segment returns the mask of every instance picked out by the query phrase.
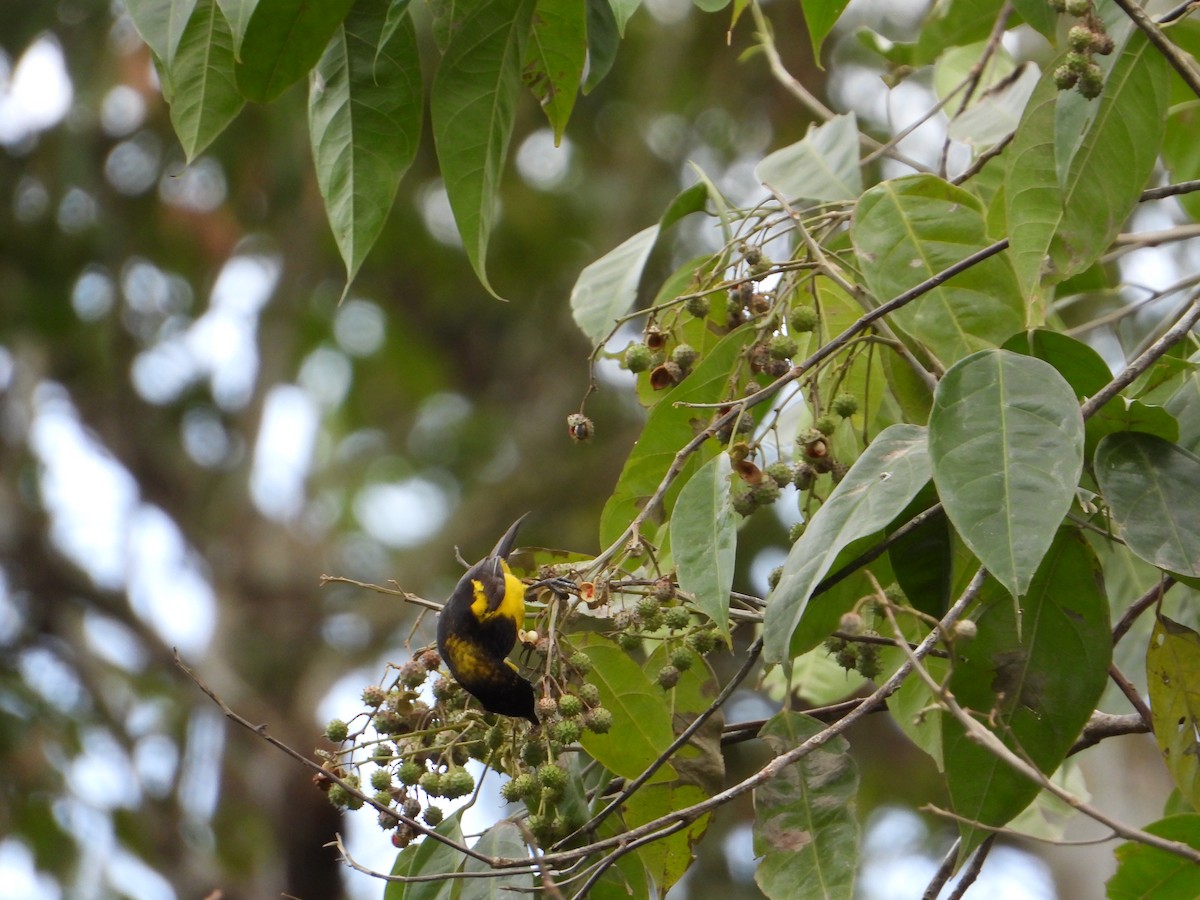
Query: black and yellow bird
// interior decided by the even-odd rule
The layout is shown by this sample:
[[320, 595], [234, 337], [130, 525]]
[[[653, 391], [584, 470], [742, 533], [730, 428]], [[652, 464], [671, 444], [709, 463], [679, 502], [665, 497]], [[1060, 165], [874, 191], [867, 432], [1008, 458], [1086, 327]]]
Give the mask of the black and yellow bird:
[[504, 534], [489, 555], [468, 569], [458, 583], [439, 615], [437, 627], [438, 650], [454, 678], [490, 712], [527, 719], [537, 726], [533, 687], [507, 658], [516, 643], [518, 631], [524, 624], [526, 585], [510, 571], [507, 560], [525, 516], [521, 516]]

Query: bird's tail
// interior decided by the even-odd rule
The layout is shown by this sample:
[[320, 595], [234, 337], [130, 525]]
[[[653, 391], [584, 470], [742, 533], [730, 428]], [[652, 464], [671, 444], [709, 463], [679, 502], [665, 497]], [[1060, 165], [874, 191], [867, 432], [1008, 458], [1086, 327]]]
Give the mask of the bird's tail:
[[498, 557], [506, 560], [513, 549], [518, 531], [523, 522], [529, 514], [528, 512], [517, 519], [500, 539], [489, 556]]

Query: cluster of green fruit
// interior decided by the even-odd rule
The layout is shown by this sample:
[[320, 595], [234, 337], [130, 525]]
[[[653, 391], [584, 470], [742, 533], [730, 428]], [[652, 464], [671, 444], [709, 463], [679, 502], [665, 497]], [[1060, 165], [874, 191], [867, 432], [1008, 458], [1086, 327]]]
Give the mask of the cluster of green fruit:
[[761, 469], [748, 459], [749, 448], [744, 445], [736, 445], [731, 450], [735, 470], [739, 477], [732, 485], [732, 502], [734, 510], [744, 516], [749, 516], [759, 509], [775, 502], [785, 487], [792, 484], [800, 491], [810, 491], [819, 475], [829, 474], [834, 483], [840, 482], [850, 468], [833, 456], [830, 438], [836, 430], [840, 419], [846, 419], [858, 413], [858, 402], [854, 394], [844, 393], [834, 398], [829, 408], [832, 414], [818, 417], [811, 427], [797, 434], [795, 454], [792, 461], [780, 460]]
[[1079, 23], [1070, 27], [1067, 37], [1069, 50], [1062, 64], [1054, 70], [1055, 85], [1061, 90], [1075, 89], [1087, 99], [1094, 99], [1102, 92], [1104, 77], [1102, 68], [1095, 60], [1095, 55], [1110, 55], [1114, 49], [1114, 43], [1097, 13], [1091, 0], [1049, 0], [1051, 6], [1061, 13], [1065, 13], [1079, 19]]
[[[548, 829], [530, 827], [539, 840], [552, 838], [568, 824], [553, 813], [557, 780], [553, 761], [586, 730], [604, 734], [612, 728], [612, 713], [601, 705], [597, 685], [580, 680], [591, 668], [590, 659], [583, 653], [572, 654], [558, 672], [578, 684], [558, 697], [543, 696], [537, 706], [542, 728], [517, 751], [512, 740], [512, 722], [481, 712], [458, 683], [440, 673], [441, 658], [435, 650], [428, 650], [400, 666], [390, 686], [370, 685], [361, 694], [365, 710], [348, 722], [337, 718], [326, 724], [325, 737], [340, 747], [335, 751], [319, 751], [328, 769], [356, 791], [350, 791], [329, 779], [316, 779], [336, 807], [353, 810], [361, 808], [369, 795], [379, 812], [379, 827], [393, 831], [392, 842], [397, 847], [407, 846], [419, 833], [410, 823], [419, 819], [432, 828], [442, 821], [444, 814], [438, 801], [464, 798], [476, 792], [476, 778], [465, 766], [472, 759], [514, 776], [504, 788], [505, 798], [525, 800], [527, 808], [547, 818]], [[530, 775], [546, 789], [535, 797], [527, 785]], [[422, 691], [431, 678], [432, 705], [422, 698]], [[519, 796], [507, 785], [519, 779], [522, 787]], [[366, 779], [370, 792], [363, 789], [364, 770], [370, 770]]]

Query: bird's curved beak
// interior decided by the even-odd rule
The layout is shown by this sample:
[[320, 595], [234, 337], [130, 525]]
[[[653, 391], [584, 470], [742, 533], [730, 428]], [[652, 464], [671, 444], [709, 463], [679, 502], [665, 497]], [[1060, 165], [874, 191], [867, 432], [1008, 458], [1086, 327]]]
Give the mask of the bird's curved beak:
[[519, 529], [523, 522], [530, 513], [526, 513], [521, 516], [514, 522], [500, 539], [489, 556], [499, 557], [506, 560], [513, 549]]

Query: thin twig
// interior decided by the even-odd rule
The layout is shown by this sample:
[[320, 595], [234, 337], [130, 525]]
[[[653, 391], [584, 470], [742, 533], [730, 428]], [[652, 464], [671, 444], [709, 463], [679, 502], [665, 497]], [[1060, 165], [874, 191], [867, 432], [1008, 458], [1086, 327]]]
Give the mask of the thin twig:
[[1153, 730], [1153, 722], [1151, 710], [1142, 698], [1136, 688], [1114, 663], [1110, 662], [1108, 669], [1109, 676], [1136, 711], [1148, 730]]
[[[237, 713], [183, 661], [177, 649], [174, 649], [174, 662], [220, 709], [225, 717], [259, 737], [269, 744], [326, 779], [340, 786], [350, 794], [378, 811], [394, 817], [419, 833], [430, 837], [461, 853], [496, 868], [497, 860], [480, 854], [468, 847], [452, 840], [394, 809], [379, 803], [333, 771], [322, 766], [282, 741], [269, 734], [266, 724], [255, 725]], [[530, 861], [505, 860], [500, 862], [510, 868], [530, 865]]]
[[1128, 607], [1122, 617], [1112, 631], [1114, 647], [1124, 637], [1138, 617], [1147, 609], [1159, 602], [1168, 590], [1178, 582], [1170, 575], [1164, 575], [1159, 581]]
[[984, 863], [995, 842], [996, 834], [992, 833], [984, 840], [973, 855], [970, 864], [963, 873], [958, 883], [947, 900], [961, 900], [967, 889], [975, 883], [982, 869]]
[[556, 846], [561, 846], [577, 835], [590, 833], [613, 812], [618, 809], [660, 769], [704, 724], [728, 699], [749, 674], [761, 655], [762, 641], [761, 635], [748, 648], [745, 660], [738, 671], [709, 706], [695, 718], [665, 750], [635, 779], [626, 786], [608, 805]]
[[[995, 734], [977, 721], [961, 707], [951, 693], [930, 674], [908, 649], [906, 644], [900, 643], [900, 647], [909, 657], [913, 672], [922, 680], [944, 710], [952, 715], [964, 729], [968, 738], [987, 750], [994, 756], [1037, 785], [1060, 799], [1074, 809], [1111, 829], [1116, 835], [1130, 841], [1141, 843], [1200, 864], [1200, 851], [1181, 842], [1169, 840], [1122, 823], [1063, 788], [1012, 750]], [[897, 633], [901, 633], [889, 606], [883, 606], [884, 610]]]
[[1127, 365], [1125, 369], [1100, 391], [1081, 405], [1081, 412], [1084, 419], [1088, 419], [1145, 371], [1174, 345], [1185, 338], [1200, 319], [1200, 303], [1193, 297], [1190, 311], [1140, 355]]
[[1188, 56], [1179, 49], [1145, 11], [1130, 0], [1116, 0], [1117, 4], [1134, 23], [1177, 72], [1196, 96], [1200, 98], [1200, 74], [1193, 65]]

